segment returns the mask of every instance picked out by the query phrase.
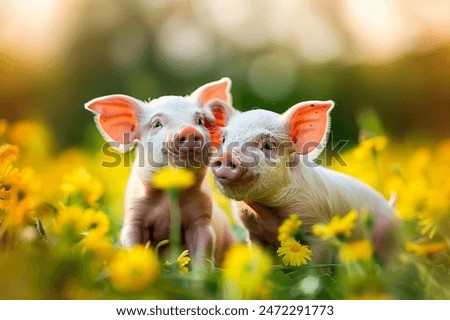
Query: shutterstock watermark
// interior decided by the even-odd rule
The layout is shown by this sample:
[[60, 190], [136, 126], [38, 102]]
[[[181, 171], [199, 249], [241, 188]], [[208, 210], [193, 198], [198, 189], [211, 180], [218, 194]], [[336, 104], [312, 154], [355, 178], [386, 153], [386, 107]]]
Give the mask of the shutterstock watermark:
[[[120, 144], [116, 142], [105, 143], [102, 147], [102, 153], [106, 156], [101, 165], [109, 168], [121, 166], [130, 167], [137, 161], [138, 167], [146, 167], [161, 168], [173, 164], [180, 167], [197, 168], [208, 166], [215, 158], [228, 154], [239, 159], [240, 166], [247, 167], [254, 167], [263, 163], [267, 166], [276, 168], [282, 160], [286, 167], [295, 167], [302, 163], [306, 166], [313, 167], [321, 165], [330, 166], [335, 162], [341, 166], [347, 166], [342, 154], [343, 150], [349, 141], [345, 140], [333, 141], [331, 132], [327, 148], [315, 142], [309, 142], [302, 145], [303, 154], [297, 153], [294, 144], [290, 142], [280, 142], [268, 138], [257, 142], [253, 141], [244, 143], [227, 141], [224, 145], [218, 146], [210, 142], [197, 141], [187, 146], [183, 146], [173, 141], [160, 143], [135, 141], [134, 152], [128, 152], [122, 155], [112, 148], [120, 149]], [[322, 154], [321, 158], [313, 159], [311, 155]]]

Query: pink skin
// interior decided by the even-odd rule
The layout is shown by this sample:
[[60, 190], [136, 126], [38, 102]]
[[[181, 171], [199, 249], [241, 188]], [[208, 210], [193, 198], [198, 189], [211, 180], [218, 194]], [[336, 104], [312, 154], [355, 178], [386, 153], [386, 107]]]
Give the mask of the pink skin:
[[172, 166], [184, 167], [194, 172], [196, 180], [194, 185], [180, 194], [182, 241], [183, 246], [188, 249], [192, 258], [194, 267], [207, 265], [207, 259], [219, 264], [222, 260], [224, 252], [234, 241], [230, 224], [224, 212], [214, 203], [209, 186], [205, 180], [207, 169], [207, 155], [202, 148], [210, 141], [211, 136], [216, 130], [214, 113], [215, 107], [209, 103], [218, 100], [230, 101], [229, 91], [230, 83], [229, 79], [224, 79], [204, 85], [188, 97], [166, 96], [145, 103], [128, 96], [118, 95], [108, 96], [95, 99], [86, 104], [86, 108], [96, 114], [95, 119], [100, 132], [111, 145], [122, 152], [130, 149], [136, 141], [140, 142], [136, 152], [136, 157], [126, 189], [124, 221], [121, 236], [121, 243], [125, 247], [149, 243], [153, 246], [170, 237], [170, 216], [168, 199], [164, 192], [153, 187], [151, 183], [153, 173], [160, 169], [155, 163]]
[[[224, 141], [221, 152], [210, 162], [218, 188], [228, 197], [242, 201], [238, 204], [240, 218], [249, 231], [251, 241], [260, 243], [274, 249], [279, 246], [277, 235], [279, 226], [291, 213], [296, 213], [303, 222], [303, 229], [310, 237], [312, 225], [319, 223], [328, 223], [333, 215], [344, 215], [354, 208], [360, 213], [371, 212], [374, 218], [374, 240], [377, 252], [385, 256], [386, 237], [393, 225], [393, 209], [377, 191], [352, 177], [313, 164], [313, 160], [318, 156], [325, 146], [330, 120], [329, 114], [334, 105], [333, 101], [310, 101], [297, 104], [281, 115], [265, 110], [253, 110], [228, 117], [227, 125], [223, 130]], [[314, 260], [318, 262], [328, 262], [330, 258], [327, 248], [319, 239], [311, 237], [311, 246], [314, 252]], [[362, 228], [360, 221], [353, 234], [354, 238], [362, 237]], [[272, 167], [266, 164], [267, 159], [272, 160]], [[256, 161], [249, 155], [249, 151], [256, 157]], [[288, 166], [294, 159], [296, 166]]]
[[224, 185], [231, 185], [244, 184], [252, 180], [254, 176], [254, 173], [251, 167], [246, 167], [242, 166], [242, 161], [240, 160], [243, 156], [242, 154], [233, 156], [231, 153], [226, 152], [214, 158], [214, 161], [211, 165], [213, 171], [218, 182]]

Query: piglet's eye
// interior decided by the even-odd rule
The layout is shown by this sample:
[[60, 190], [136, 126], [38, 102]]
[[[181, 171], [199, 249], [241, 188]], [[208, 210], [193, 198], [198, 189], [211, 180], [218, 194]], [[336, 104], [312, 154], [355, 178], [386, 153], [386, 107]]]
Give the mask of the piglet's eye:
[[205, 122], [203, 118], [199, 118], [197, 121], [197, 124], [202, 126], [206, 123]]
[[163, 127], [162, 123], [158, 120], [157, 120], [153, 122], [152, 127], [153, 128], [161, 128]]

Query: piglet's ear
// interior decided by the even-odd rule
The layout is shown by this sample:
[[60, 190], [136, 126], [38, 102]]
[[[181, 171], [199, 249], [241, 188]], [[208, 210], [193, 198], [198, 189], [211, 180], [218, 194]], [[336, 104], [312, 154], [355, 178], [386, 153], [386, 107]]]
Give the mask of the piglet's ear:
[[330, 100], [326, 101], [309, 101], [298, 103], [287, 110], [282, 116], [283, 120], [291, 138], [295, 145], [295, 151], [303, 155], [308, 155], [312, 160], [316, 158], [325, 147], [330, 125], [330, 112], [334, 106], [334, 102]]
[[216, 99], [211, 101], [204, 106], [205, 112], [205, 126], [209, 132], [212, 146], [216, 148], [222, 144], [222, 129], [228, 124], [229, 120], [236, 111], [235, 109], [220, 99]]
[[232, 104], [230, 91], [231, 87], [231, 79], [225, 77], [220, 80], [208, 83], [202, 86], [193, 92], [191, 96], [199, 102], [201, 106], [205, 106], [209, 102], [216, 99], [220, 99], [226, 103]]
[[134, 140], [138, 138], [139, 121], [139, 117], [142, 111], [140, 103], [137, 99], [124, 95], [111, 95], [94, 99], [85, 104], [85, 108], [95, 114], [95, 119], [98, 129], [106, 141], [119, 151], [124, 152], [128, 150], [133, 144]]

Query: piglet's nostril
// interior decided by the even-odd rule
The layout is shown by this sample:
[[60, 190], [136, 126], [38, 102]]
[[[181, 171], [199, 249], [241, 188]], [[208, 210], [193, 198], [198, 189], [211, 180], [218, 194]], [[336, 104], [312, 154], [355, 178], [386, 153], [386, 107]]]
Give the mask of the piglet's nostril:
[[211, 165], [216, 168], [218, 168], [222, 166], [222, 162], [221, 160], [218, 160], [214, 161]]
[[186, 137], [184, 136], [183, 136], [179, 138], [180, 142], [185, 142], [186, 141]]

